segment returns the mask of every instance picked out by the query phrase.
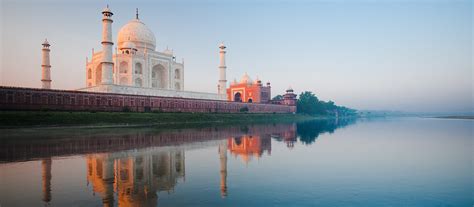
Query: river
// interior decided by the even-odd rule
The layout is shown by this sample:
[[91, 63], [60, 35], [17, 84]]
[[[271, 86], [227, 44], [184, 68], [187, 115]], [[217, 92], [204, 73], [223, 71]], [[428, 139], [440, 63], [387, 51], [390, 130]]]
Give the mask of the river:
[[474, 120], [464, 120], [424, 118], [378, 118], [374, 119], [349, 119], [317, 120], [299, 123], [278, 123], [220, 126], [202, 126], [195, 128], [158, 129], [148, 128], [92, 129], [21, 129], [3, 132], [0, 139], [0, 206], [202, 206], [462, 206], [471, 207], [474, 203], [473, 136]]

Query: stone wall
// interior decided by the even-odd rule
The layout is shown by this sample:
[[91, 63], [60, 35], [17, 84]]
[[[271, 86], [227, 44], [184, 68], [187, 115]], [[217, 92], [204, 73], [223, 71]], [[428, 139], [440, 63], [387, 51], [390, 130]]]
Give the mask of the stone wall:
[[242, 103], [214, 100], [168, 97], [136, 95], [90, 92], [66, 90], [54, 90], [30, 88], [8, 87], [0, 86], [0, 110], [42, 110], [65, 111], [136, 111], [140, 112], [149, 111], [178, 112], [201, 112], [210, 113], [214, 112], [221, 113], [240, 113], [241, 109], [248, 108], [248, 113], [293, 113], [297, 110], [295, 106], [290, 106], [270, 104], [246, 103]]
[[82, 91], [103, 93], [107, 93], [126, 94], [133, 95], [156, 96], [167, 97], [184, 98], [198, 99], [215, 100], [226, 100], [226, 96], [213, 93], [196, 92], [190, 91], [174, 90], [155, 88], [149, 88], [132, 86], [114, 85], [98, 85], [96, 86], [78, 89], [78, 91]]

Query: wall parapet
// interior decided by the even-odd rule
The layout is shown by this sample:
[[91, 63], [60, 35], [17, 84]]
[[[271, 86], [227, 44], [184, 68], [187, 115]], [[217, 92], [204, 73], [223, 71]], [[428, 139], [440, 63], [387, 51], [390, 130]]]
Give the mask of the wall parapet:
[[225, 95], [210, 93], [199, 92], [174, 90], [154, 88], [148, 88], [132, 86], [112, 85], [98, 85], [96, 86], [78, 89], [80, 91], [84, 91], [104, 93], [112, 93], [121, 94], [138, 95], [151, 96], [170, 97], [185, 98], [198, 99], [221, 100], [227, 100]]
[[111, 93], [65, 90], [46, 89], [15, 87], [0, 86], [0, 110], [28, 110], [75, 111], [114, 111], [118, 112], [123, 111], [149, 112], [153, 111], [172, 112], [192, 112], [215, 113], [240, 113], [243, 111], [250, 113], [292, 113], [296, 112], [296, 106], [291, 106], [270, 104], [250, 103], [232, 102], [221, 100], [215, 100], [192, 98], [168, 97]]

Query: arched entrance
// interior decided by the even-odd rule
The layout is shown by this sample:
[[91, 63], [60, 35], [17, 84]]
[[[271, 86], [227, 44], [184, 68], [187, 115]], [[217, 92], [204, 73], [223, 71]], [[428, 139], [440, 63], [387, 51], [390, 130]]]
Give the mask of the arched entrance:
[[96, 85], [97, 85], [101, 84], [102, 80], [102, 67], [100, 63], [97, 67], [95, 73], [96, 71], [96, 75], [95, 79]]
[[152, 68], [152, 87], [155, 88], [167, 88], [167, 74], [165, 68], [160, 64], [156, 65]]
[[250, 97], [248, 100], [248, 103], [252, 103], [253, 101], [252, 97], [251, 99]]
[[234, 101], [237, 102], [242, 102], [242, 99], [241, 94], [242, 93], [238, 92], [234, 94]]

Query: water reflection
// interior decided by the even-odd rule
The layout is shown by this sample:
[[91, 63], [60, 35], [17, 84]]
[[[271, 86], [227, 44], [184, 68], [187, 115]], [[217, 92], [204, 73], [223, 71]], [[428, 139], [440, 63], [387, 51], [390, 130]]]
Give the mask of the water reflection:
[[157, 206], [157, 193], [161, 191], [172, 191], [180, 178], [184, 181], [185, 173], [184, 150], [154, 151], [146, 151], [141, 152], [133, 152], [115, 153], [87, 155], [87, 182], [91, 184], [94, 192], [100, 194], [104, 206], [114, 206], [114, 192], [117, 192], [117, 198], [119, 206]]
[[43, 194], [42, 198], [43, 202], [48, 203], [51, 201], [51, 177], [52, 179], [51, 166], [52, 162], [51, 158], [47, 158], [49, 159], [43, 159], [42, 162], [42, 190]]
[[[313, 143], [320, 133], [332, 132], [338, 127], [354, 123], [353, 121], [328, 120], [320, 120], [302, 123], [211, 127], [159, 131], [151, 129], [138, 129], [86, 131], [71, 131], [53, 134], [49, 132], [20, 133], [1, 139], [0, 146], [0, 162], [7, 163], [15, 163], [33, 160], [41, 160], [42, 203], [50, 204], [55, 200], [52, 190], [51, 182], [53, 178], [52, 169], [55, 157], [68, 157], [74, 155], [84, 156], [85, 162], [87, 186], [91, 189], [93, 195], [100, 197], [103, 206], [158, 206], [158, 192], [173, 193], [176, 186], [181, 182], [185, 182], [186, 165], [185, 158], [185, 150], [214, 146], [218, 148], [219, 169], [220, 181], [220, 193], [222, 198], [226, 198], [228, 194], [227, 176], [228, 154], [240, 159], [247, 165], [254, 158], [259, 158], [265, 155], [270, 156], [272, 151], [272, 139], [286, 144], [287, 148], [293, 148], [298, 139], [302, 142], [308, 144]], [[0, 165], [0, 169], [5, 166]]]
[[317, 139], [320, 134], [325, 133], [332, 133], [338, 128], [347, 126], [356, 122], [356, 119], [334, 119], [330, 120], [315, 120], [304, 122], [298, 123], [297, 126], [297, 133], [299, 136], [300, 141], [305, 144], [312, 144]]

